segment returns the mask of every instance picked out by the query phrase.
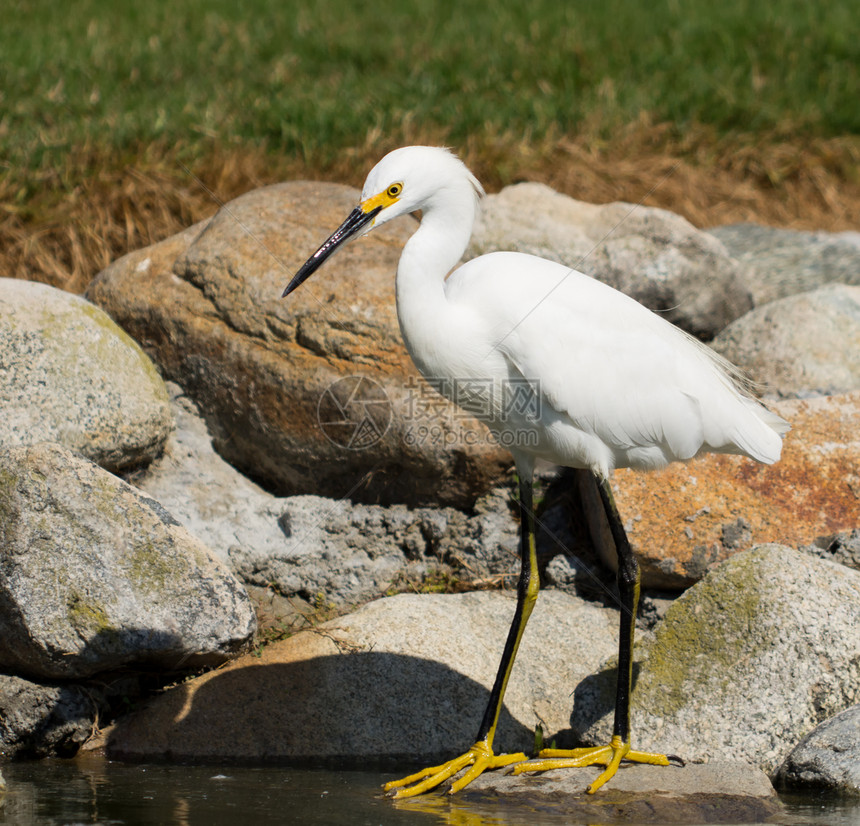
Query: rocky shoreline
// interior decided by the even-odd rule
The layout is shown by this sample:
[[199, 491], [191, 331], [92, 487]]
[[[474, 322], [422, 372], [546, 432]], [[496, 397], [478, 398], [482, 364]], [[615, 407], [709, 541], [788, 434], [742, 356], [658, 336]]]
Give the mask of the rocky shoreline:
[[[510, 586], [519, 567], [509, 459], [475, 415], [466, 416], [421, 384], [399, 341], [393, 298], [393, 269], [410, 227], [387, 227], [335, 258], [330, 275], [290, 304], [278, 300], [286, 275], [357, 194], [345, 186], [291, 183], [250, 192], [180, 235], [120, 259], [93, 280], [85, 299], [30, 282], [0, 278], [0, 393], [5, 414], [0, 430], [0, 751], [6, 759], [72, 754], [96, 743], [121, 760], [429, 761], [467, 748], [484, 705], [513, 606]], [[584, 205], [536, 184], [522, 184], [488, 197], [468, 255], [504, 248], [532, 252], [575, 266], [620, 288], [712, 345], [749, 373], [792, 426], [781, 463], [767, 469], [737, 457], [707, 456], [653, 475], [618, 471], [612, 484], [644, 571], [632, 712], [637, 747], [670, 751], [694, 762], [738, 761], [786, 786], [860, 794], [860, 750], [857, 736], [860, 683], [860, 246], [856, 232], [833, 236], [742, 225], [703, 232], [661, 209]], [[612, 574], [587, 477], [547, 467], [541, 474], [540, 553], [544, 588], [509, 687], [498, 743], [506, 750], [530, 749], [536, 726], [562, 746], [606, 740], [617, 629]], [[140, 699], [173, 681], [179, 683], [144, 703]]]

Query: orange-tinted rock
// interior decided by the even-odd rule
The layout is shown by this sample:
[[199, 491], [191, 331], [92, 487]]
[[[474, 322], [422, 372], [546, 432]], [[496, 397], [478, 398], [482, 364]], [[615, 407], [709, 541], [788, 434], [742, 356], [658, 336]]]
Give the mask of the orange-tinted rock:
[[225, 205], [213, 218], [155, 246], [129, 254], [98, 275], [88, 290], [88, 297], [107, 311], [199, 405], [220, 454], [244, 472], [282, 494], [315, 493], [336, 498], [417, 504], [470, 505], [510, 463], [508, 454], [491, 441], [485, 427], [438, 399], [443, 415], [428, 422], [428, 433], [419, 432], [410, 412], [416, 396], [435, 396], [421, 384], [402, 343], [395, 311], [394, 276], [400, 251], [414, 228], [407, 220], [388, 224], [338, 253], [314, 278], [285, 300], [280, 295], [291, 276], [356, 204], [360, 193], [346, 186], [295, 181], [253, 191]]
[[643, 584], [651, 587], [684, 588], [701, 578], [710, 566], [751, 545], [774, 542], [795, 547], [836, 532], [860, 527], [860, 392], [843, 395], [781, 402], [771, 406], [793, 426], [784, 443], [782, 458], [776, 465], [766, 466], [738, 456], [706, 455], [685, 464], [674, 464], [662, 471], [650, 473], [618, 470], [612, 481], [617, 503], [642, 570]]

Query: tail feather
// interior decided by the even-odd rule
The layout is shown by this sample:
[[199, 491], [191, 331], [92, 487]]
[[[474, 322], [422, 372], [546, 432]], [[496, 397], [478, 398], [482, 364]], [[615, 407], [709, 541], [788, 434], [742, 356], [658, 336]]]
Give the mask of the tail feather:
[[790, 424], [781, 417], [769, 410], [756, 400], [748, 397], [741, 397], [749, 412], [755, 417], [748, 420], [751, 425], [736, 433], [735, 440], [737, 445], [750, 457], [766, 464], [772, 464], [779, 460], [782, 447], [782, 440], [790, 428]]
[[732, 436], [732, 441], [747, 456], [765, 464], [773, 464], [780, 459], [783, 438], [790, 429], [790, 424], [780, 416], [767, 409], [756, 397], [757, 386], [745, 372], [711, 348], [684, 332], [685, 339], [696, 346], [699, 352], [716, 371], [717, 375], [735, 398], [742, 403], [748, 415], [740, 417], [744, 422], [738, 426]]

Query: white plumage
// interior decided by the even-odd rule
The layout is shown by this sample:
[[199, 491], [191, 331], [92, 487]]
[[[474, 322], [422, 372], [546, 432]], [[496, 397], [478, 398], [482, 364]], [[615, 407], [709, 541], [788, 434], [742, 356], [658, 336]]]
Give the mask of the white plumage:
[[[561, 465], [589, 468], [604, 479], [615, 467], [657, 468], [676, 460], [687, 460], [703, 451], [738, 453], [768, 464], [778, 460], [786, 424], [747, 394], [731, 366], [710, 349], [617, 290], [555, 262], [520, 253], [498, 252], [472, 259], [445, 279], [468, 245], [481, 188], [457, 157], [433, 147], [410, 147], [391, 152], [370, 173], [362, 195], [364, 203], [393, 183], [403, 183], [402, 195], [370, 222], [372, 227], [419, 208], [423, 213], [421, 224], [404, 249], [397, 273], [397, 309], [405, 344], [423, 375], [439, 379], [495, 379], [498, 389], [513, 379], [528, 380], [539, 394], [540, 421], [529, 422], [505, 412], [504, 419], [487, 422], [494, 431], [531, 429], [540, 440], [537, 449], [513, 447], [515, 458], [523, 451]], [[516, 445], [517, 439], [508, 437], [502, 443]]]
[[[481, 416], [513, 454], [519, 475], [522, 561], [517, 606], [488, 705], [475, 743], [463, 756], [386, 785], [401, 797], [422, 793], [467, 768], [450, 790], [460, 790], [484, 770], [515, 764], [515, 772], [600, 764], [607, 768], [588, 788], [593, 793], [614, 775], [622, 760], [669, 766], [668, 756], [631, 749], [629, 721], [634, 623], [639, 593], [638, 568], [606, 480], [616, 466], [652, 469], [708, 451], [740, 454], [768, 464], [777, 461], [788, 424], [749, 395], [737, 370], [705, 346], [625, 295], [596, 280], [557, 263], [521, 253], [497, 252], [471, 260], [448, 276], [467, 248], [482, 188], [463, 163], [444, 149], [411, 146], [390, 153], [369, 173], [359, 206], [294, 276], [283, 295], [293, 291], [345, 242], [401, 215], [421, 210], [422, 221], [403, 249], [396, 277], [397, 310], [404, 342], [419, 371], [458, 401], [457, 391], [470, 383], [492, 388], [492, 403]], [[618, 555], [618, 584], [621, 613], [616, 710], [612, 741], [607, 747], [542, 752], [543, 761], [527, 762], [524, 754], [495, 755], [493, 741], [516, 652], [539, 589], [532, 491], [534, 464], [537, 459], [593, 471]], [[527, 393], [509, 405], [511, 387]]]

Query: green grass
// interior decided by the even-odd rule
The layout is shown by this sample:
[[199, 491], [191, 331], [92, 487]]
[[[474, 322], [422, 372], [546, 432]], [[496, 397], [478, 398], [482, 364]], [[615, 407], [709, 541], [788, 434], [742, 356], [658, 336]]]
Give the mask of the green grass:
[[720, 133], [779, 132], [822, 137], [860, 133], [860, 38], [856, 0], [749, 2], [742, 0], [662, 0], [652, 3], [617, 0], [536, 0], [490, 3], [485, 0], [243, 0], [151, 0], [143, 3], [112, 0], [71, 0], [60, 5], [44, 0], [7, 2], [0, 32], [0, 162], [19, 185], [18, 200], [30, 198], [35, 172], [69, 169], [76, 153], [136, 157], [148, 143], [169, 146], [177, 159], [190, 162], [215, 146], [260, 146], [323, 168], [338, 155], [425, 138], [445, 140], [455, 146], [552, 141], [556, 136], [587, 133], [601, 140], [646, 114], [652, 122], [670, 122], [681, 132], [691, 124], [707, 125]]

